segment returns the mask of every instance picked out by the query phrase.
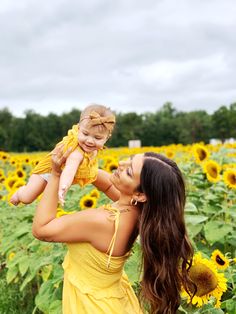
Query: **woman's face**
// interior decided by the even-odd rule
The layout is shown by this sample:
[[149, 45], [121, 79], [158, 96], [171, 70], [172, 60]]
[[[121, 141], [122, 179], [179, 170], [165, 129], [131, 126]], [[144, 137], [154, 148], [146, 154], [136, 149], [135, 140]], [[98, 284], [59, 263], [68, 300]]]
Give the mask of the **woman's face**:
[[119, 162], [119, 166], [116, 171], [112, 174], [111, 179], [111, 180], [114, 185], [122, 194], [131, 195], [135, 192], [137, 188], [140, 184], [140, 178], [141, 172], [143, 165], [144, 155], [142, 154], [136, 154], [125, 161], [121, 161]]

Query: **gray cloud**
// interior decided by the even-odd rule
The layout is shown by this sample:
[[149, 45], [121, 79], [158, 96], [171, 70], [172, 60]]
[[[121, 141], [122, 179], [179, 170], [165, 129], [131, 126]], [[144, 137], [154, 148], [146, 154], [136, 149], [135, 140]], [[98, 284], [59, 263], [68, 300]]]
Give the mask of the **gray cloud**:
[[120, 1], [94, 0], [81, 2], [73, 0], [46, 1], [22, 0], [18, 3], [12, 0], [3, 0], [0, 4], [0, 108], [7, 106], [15, 115], [21, 115], [25, 109], [32, 109], [44, 115], [51, 111], [58, 113], [69, 110], [73, 107], [83, 108], [89, 102], [105, 103], [118, 111], [135, 111], [140, 112], [157, 110], [167, 101], [171, 101], [178, 110], [193, 110], [204, 109], [212, 112], [223, 104], [227, 105], [236, 101], [235, 70], [236, 39], [234, 35], [236, 10], [233, 0], [206, 0], [181, 0], [177, 2], [172, 0], [146, 1]]

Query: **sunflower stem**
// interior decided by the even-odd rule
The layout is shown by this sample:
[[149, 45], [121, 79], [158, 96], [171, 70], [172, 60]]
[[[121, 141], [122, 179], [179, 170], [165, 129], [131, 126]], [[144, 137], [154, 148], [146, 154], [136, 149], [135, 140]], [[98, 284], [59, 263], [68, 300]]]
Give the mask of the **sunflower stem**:
[[232, 273], [231, 269], [229, 267], [229, 273], [232, 285], [233, 289], [234, 292], [236, 287], [235, 285]]

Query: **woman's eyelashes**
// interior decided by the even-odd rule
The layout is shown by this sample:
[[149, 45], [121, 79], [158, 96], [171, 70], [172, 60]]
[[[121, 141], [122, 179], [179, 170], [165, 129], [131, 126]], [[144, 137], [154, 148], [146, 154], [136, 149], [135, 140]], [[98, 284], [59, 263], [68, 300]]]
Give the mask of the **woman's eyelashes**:
[[126, 171], [127, 175], [131, 177], [132, 177], [130, 168], [127, 168]]

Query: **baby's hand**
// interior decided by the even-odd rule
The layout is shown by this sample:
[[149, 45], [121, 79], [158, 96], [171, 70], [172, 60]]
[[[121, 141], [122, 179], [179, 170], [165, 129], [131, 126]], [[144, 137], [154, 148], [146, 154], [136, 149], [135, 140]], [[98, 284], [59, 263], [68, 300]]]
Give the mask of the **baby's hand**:
[[67, 185], [63, 185], [59, 190], [58, 192], [59, 204], [60, 202], [61, 206], [64, 206], [65, 202], [64, 198], [65, 199], [66, 192], [67, 194], [68, 187]]

